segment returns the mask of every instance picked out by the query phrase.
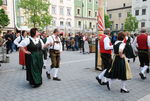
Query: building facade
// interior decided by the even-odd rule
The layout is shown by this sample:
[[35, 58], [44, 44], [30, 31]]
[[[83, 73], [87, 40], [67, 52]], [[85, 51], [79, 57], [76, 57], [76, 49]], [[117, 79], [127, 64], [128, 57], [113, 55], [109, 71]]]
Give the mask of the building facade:
[[10, 30], [14, 30], [15, 26], [14, 21], [14, 13], [13, 0], [3, 0], [3, 5], [0, 7], [4, 9], [9, 18], [10, 22], [10, 24], [3, 29], [3, 31]]
[[52, 22], [51, 29], [58, 28], [63, 32], [66, 33], [70, 33], [74, 32], [74, 0], [50, 0], [50, 4], [51, 2], [49, 13], [50, 11], [50, 16], [51, 14], [53, 18]]
[[124, 24], [126, 19], [128, 15], [128, 13], [131, 13], [132, 1], [133, 0], [107, 0], [107, 12], [111, 21], [112, 21], [112, 24], [110, 29], [113, 31], [120, 31], [124, 30]]
[[98, 0], [75, 0], [74, 2], [74, 6], [75, 22], [75, 32], [96, 32], [97, 27], [96, 23], [97, 25], [97, 21], [98, 7]]
[[150, 31], [150, 8], [149, 3], [150, 5], [150, 0], [132, 0], [132, 13], [135, 17], [136, 15], [137, 20], [138, 18], [139, 24], [138, 26], [139, 30], [143, 27], [144, 27]]

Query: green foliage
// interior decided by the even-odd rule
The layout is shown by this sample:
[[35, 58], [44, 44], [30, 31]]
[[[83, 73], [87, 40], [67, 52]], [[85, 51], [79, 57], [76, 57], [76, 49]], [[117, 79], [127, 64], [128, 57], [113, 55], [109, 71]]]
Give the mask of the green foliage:
[[4, 1], [0, 0], [0, 6], [4, 3], [2, 2]]
[[28, 20], [31, 27], [39, 27], [43, 29], [45, 27], [51, 24], [52, 17], [50, 16], [48, 11], [50, 4], [47, 0], [20, 0], [20, 2], [18, 6], [23, 9], [25, 10], [25, 14], [28, 16]]
[[110, 27], [112, 23], [109, 19], [109, 17], [106, 13], [104, 16], [105, 24], [105, 28], [110, 28]]
[[138, 27], [138, 19], [137, 21], [136, 17], [134, 17], [130, 14], [129, 13], [127, 19], [126, 17], [125, 26], [124, 24], [125, 31], [134, 32], [135, 32]]
[[1, 29], [8, 25], [9, 24], [9, 20], [8, 15], [6, 15], [4, 10], [2, 9], [0, 9], [0, 29]]

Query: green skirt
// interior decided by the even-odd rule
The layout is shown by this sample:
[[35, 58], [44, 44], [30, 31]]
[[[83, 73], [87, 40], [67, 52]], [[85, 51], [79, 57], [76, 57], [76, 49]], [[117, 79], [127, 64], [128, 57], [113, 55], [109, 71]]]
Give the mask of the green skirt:
[[27, 78], [27, 82], [28, 80], [30, 84], [33, 85], [37, 85], [42, 84], [42, 72], [43, 62], [42, 51], [38, 51], [36, 52], [32, 52], [32, 54], [28, 55], [26, 53], [26, 65], [27, 71], [26, 69]]

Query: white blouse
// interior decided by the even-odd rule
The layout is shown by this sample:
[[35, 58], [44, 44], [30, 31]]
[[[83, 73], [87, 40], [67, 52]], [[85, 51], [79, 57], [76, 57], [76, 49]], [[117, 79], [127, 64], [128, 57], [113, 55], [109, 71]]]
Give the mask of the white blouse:
[[[25, 38], [24, 40], [21, 41], [21, 43], [18, 45], [19, 47], [25, 47], [28, 46], [30, 44], [30, 39], [31, 39], [35, 45], [39, 43], [39, 40], [41, 42], [42, 48], [44, 47], [44, 44], [43, 41], [40, 38], [36, 38], [36, 39], [32, 38], [33, 37]], [[31, 38], [29, 39], [29, 38]]]
[[[47, 40], [46, 44], [51, 43], [55, 44], [53, 45], [55, 46], [50, 46], [49, 49], [53, 49], [54, 47], [54, 50], [58, 50], [62, 52], [62, 44], [60, 39], [59, 36], [57, 40], [55, 37], [57, 36], [53, 35], [51, 37], [50, 35], [47, 39]], [[54, 43], [54, 41], [59, 41], [61, 43]]]
[[[26, 39], [22, 36], [20, 36], [19, 36], [14, 40], [14, 44], [18, 46], [19, 48], [19, 42], [22, 43], [20, 41], [25, 40], [23, 39]], [[22, 37], [22, 40], [21, 39], [21, 37]]]
[[122, 42], [119, 47], [119, 52], [123, 52], [124, 49], [126, 44], [122, 41], [118, 41], [118, 39], [115, 43], [115, 45], [119, 43], [120, 42]]

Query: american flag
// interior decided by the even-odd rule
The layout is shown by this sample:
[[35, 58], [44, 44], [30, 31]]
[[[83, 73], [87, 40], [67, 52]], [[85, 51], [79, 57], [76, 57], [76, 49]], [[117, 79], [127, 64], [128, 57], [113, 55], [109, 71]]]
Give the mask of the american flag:
[[98, 30], [100, 31], [104, 31], [105, 30], [105, 26], [103, 18], [101, 14], [100, 15], [100, 11], [98, 11], [98, 17], [97, 15], [98, 24], [97, 22], [98, 26]]

